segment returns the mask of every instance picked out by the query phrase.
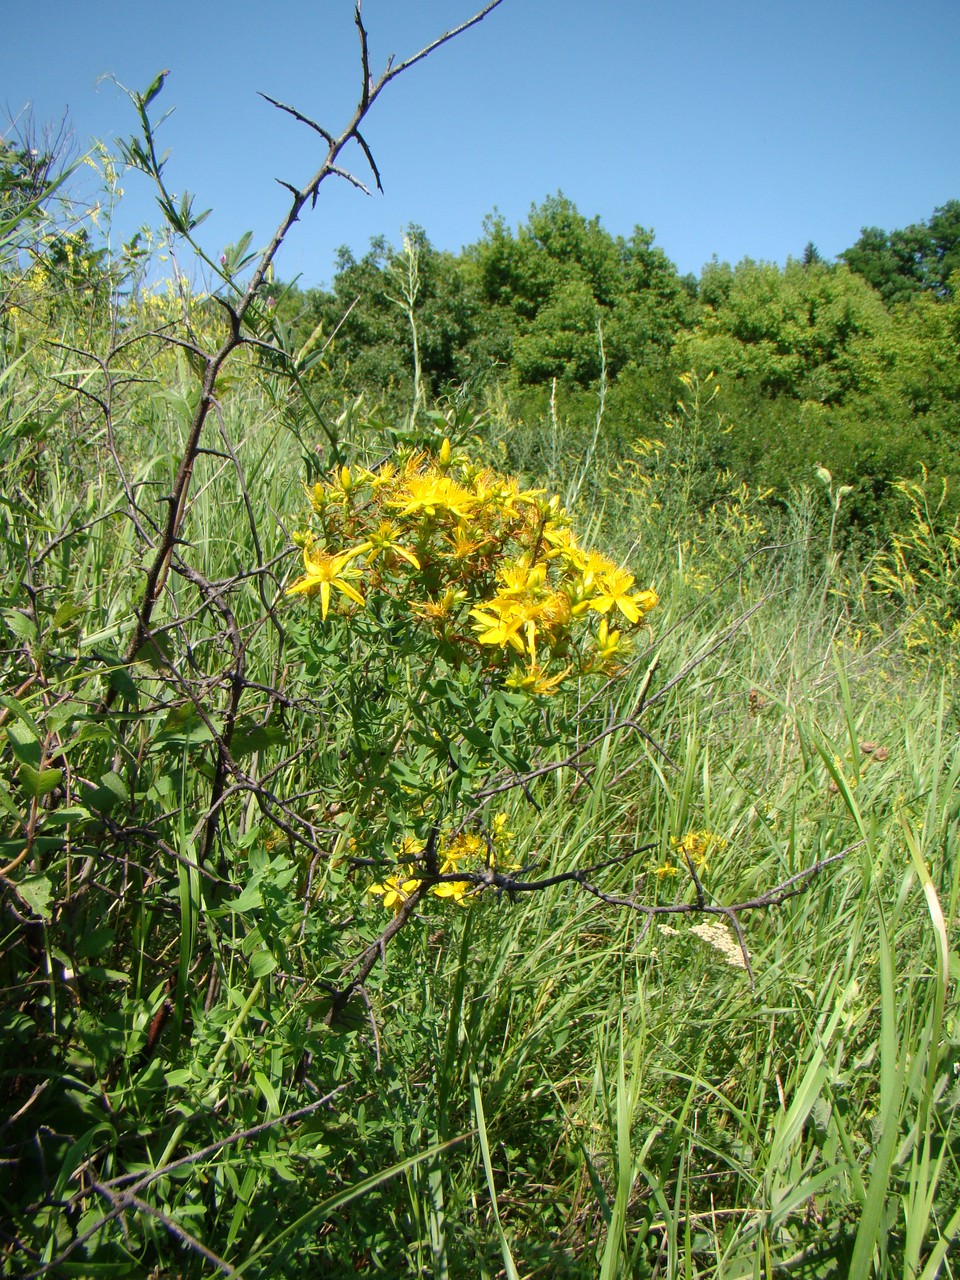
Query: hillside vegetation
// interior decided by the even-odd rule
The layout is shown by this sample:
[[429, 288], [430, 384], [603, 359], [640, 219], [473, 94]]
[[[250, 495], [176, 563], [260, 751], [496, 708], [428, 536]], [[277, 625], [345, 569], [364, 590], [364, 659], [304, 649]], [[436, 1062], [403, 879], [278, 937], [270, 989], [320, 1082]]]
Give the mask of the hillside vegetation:
[[[329, 291], [276, 283], [270, 250], [204, 255], [190, 201], [168, 195], [150, 123], [163, 78], [131, 100], [142, 130], [118, 158], [93, 149], [104, 189], [97, 209], [72, 203], [48, 157], [7, 141], [0, 153], [0, 728], [0, 1079], [0, 1270], [12, 1276], [836, 1277], [952, 1276], [960, 1227], [960, 1044], [956, 985], [960, 869], [958, 399], [957, 201], [905, 232], [866, 231], [840, 262], [709, 264], [699, 280], [682, 279], [645, 230], [619, 241], [557, 195], [514, 233], [496, 217], [459, 257], [434, 251], [423, 232], [342, 260]], [[169, 237], [107, 249], [103, 229], [126, 164], [157, 182]], [[291, 203], [288, 226], [319, 190], [383, 80]], [[171, 242], [184, 275], [157, 261]]]
[[375, 387], [393, 408], [408, 408], [414, 392], [410, 312], [416, 316], [419, 365], [424, 391], [433, 396], [468, 383], [497, 386], [512, 417], [531, 423], [547, 418], [551, 398], [565, 422], [589, 432], [601, 373], [608, 383], [604, 434], [622, 447], [673, 412], [681, 373], [718, 377], [717, 411], [724, 427], [711, 438], [712, 463], [785, 503], [818, 462], [855, 487], [841, 517], [845, 534], [868, 546], [905, 511], [892, 486], [900, 476], [918, 477], [921, 466], [948, 481], [948, 508], [956, 515], [955, 493], [960, 492], [957, 424], [960, 411], [960, 319], [954, 274], [960, 267], [960, 201], [951, 200], [922, 223], [891, 234], [868, 228], [835, 265], [823, 261], [812, 244], [784, 267], [747, 259], [733, 267], [714, 260], [697, 279], [680, 276], [647, 229], [638, 226], [628, 240], [613, 237], [560, 194], [534, 207], [515, 234], [496, 214], [488, 219], [481, 238], [457, 256], [434, 250], [424, 230], [412, 227], [399, 247], [377, 239], [360, 260], [343, 248], [331, 289], [276, 291], [278, 314], [299, 341], [327, 342], [324, 376], [348, 394]]

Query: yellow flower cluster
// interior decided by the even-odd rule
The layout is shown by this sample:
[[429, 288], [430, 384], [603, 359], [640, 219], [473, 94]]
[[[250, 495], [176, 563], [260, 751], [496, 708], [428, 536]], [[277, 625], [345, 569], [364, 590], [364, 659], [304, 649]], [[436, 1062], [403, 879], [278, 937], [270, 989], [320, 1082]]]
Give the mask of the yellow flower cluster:
[[[671, 837], [671, 844], [674, 850], [685, 862], [687, 858], [699, 872], [709, 870], [708, 855], [714, 850], [719, 851], [726, 847], [727, 841], [716, 833], [706, 829], [688, 832], [683, 838]], [[658, 877], [678, 875], [679, 867], [672, 863], [668, 862], [655, 870]]]
[[[519, 868], [511, 859], [510, 839], [513, 834], [506, 830], [507, 814], [498, 814], [488, 840], [475, 833], [461, 832], [443, 837], [438, 841], [437, 864], [440, 876], [448, 876], [467, 871], [476, 872], [487, 870], [513, 871]], [[423, 874], [418, 874], [417, 863], [426, 848], [424, 842], [408, 836], [402, 844], [402, 860], [397, 871], [380, 883], [370, 886], [368, 893], [380, 897], [385, 908], [398, 911], [423, 881]], [[452, 900], [459, 905], [469, 905], [478, 895], [477, 887], [472, 880], [444, 880], [431, 884], [429, 891], [435, 897]]]
[[[654, 590], [635, 590], [635, 577], [599, 553], [580, 548], [558, 501], [454, 454], [447, 439], [434, 456], [415, 451], [371, 470], [343, 467], [308, 491], [313, 509], [311, 528], [296, 537], [303, 550], [304, 573], [285, 593], [319, 598], [324, 621], [334, 601], [347, 611], [365, 605], [371, 594], [385, 593], [404, 606], [412, 619], [424, 622], [459, 655], [501, 672], [508, 686], [534, 694], [552, 694], [568, 676], [596, 669], [612, 671], [629, 644], [610, 623], [615, 618], [634, 628], [658, 602]], [[575, 627], [588, 637], [585, 645], [573, 646]]]

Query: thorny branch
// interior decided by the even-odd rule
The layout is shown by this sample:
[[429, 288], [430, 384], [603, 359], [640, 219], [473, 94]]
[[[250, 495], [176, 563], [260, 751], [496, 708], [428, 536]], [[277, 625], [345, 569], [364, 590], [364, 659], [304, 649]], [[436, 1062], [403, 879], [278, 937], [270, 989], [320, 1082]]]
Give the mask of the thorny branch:
[[537, 893], [564, 884], [573, 884], [605, 904], [635, 911], [646, 918], [644, 933], [655, 918], [667, 916], [700, 915], [720, 917], [729, 921], [736, 934], [751, 987], [755, 989], [756, 984], [740, 916], [745, 912], [775, 907], [808, 890], [811, 883], [828, 867], [839, 863], [851, 852], [863, 844], [861, 840], [791, 876], [761, 895], [735, 904], [710, 903], [690, 855], [685, 855], [696, 898], [695, 902], [676, 902], [671, 904], [643, 903], [636, 898], [647, 877], [643, 874], [636, 880], [633, 892], [625, 896], [606, 892], [593, 882], [593, 876], [659, 847], [655, 843], [643, 845], [585, 868], [571, 870], [533, 880], [523, 880], [510, 873], [499, 872], [492, 866], [481, 872], [458, 871], [446, 874], [431, 874], [426, 871], [393, 918], [374, 943], [344, 968], [343, 976], [359, 965], [359, 971], [346, 987], [334, 994], [328, 1022], [334, 1024], [348, 1001], [371, 973], [378, 958], [383, 959], [389, 942], [412, 917], [416, 907], [433, 885], [456, 882], [472, 884], [476, 896], [492, 890], [512, 896], [523, 893]]
[[[323, 1109], [348, 1086], [341, 1085], [311, 1104], [234, 1133], [178, 1159], [169, 1161], [146, 1174], [126, 1174], [107, 1180], [90, 1182], [90, 1188], [110, 1202], [111, 1208], [69, 1243], [56, 1258], [25, 1275], [22, 1280], [37, 1280], [41, 1276], [54, 1272], [72, 1255], [112, 1220], [131, 1208], [159, 1217], [166, 1227], [189, 1248], [199, 1253], [227, 1274], [234, 1274], [234, 1268], [215, 1255], [166, 1216], [157, 1215], [155, 1209], [140, 1198], [139, 1193], [155, 1182], [187, 1167], [209, 1159], [227, 1147], [235, 1145], [269, 1131], [289, 1126]], [[74, 1180], [87, 1166], [81, 1165], [73, 1174]]]
[[[349, 121], [337, 136], [282, 104], [276, 104], [315, 128], [327, 145], [327, 153], [318, 169], [301, 188], [291, 188], [292, 202], [254, 269], [245, 290], [234, 306], [219, 298], [229, 316], [229, 333], [217, 350], [204, 355], [199, 398], [169, 498], [161, 536], [152, 559], [146, 567], [144, 588], [126, 653], [126, 662], [131, 663], [148, 637], [154, 608], [160, 598], [186, 511], [190, 485], [205, 423], [216, 401], [217, 384], [225, 362], [245, 342], [242, 329], [278, 251], [308, 202], [315, 205], [320, 186], [329, 176], [346, 176], [337, 162], [345, 147], [355, 139], [369, 160], [379, 186], [380, 177], [369, 148], [358, 132], [371, 107], [389, 83], [445, 44], [485, 19], [503, 0], [491, 0], [468, 20], [447, 32], [398, 64], [391, 57], [378, 80], [373, 80], [370, 73], [367, 32], [363, 24], [359, 2], [354, 15], [360, 38], [362, 83], [358, 101]], [[154, 154], [152, 139], [147, 139], [152, 175], [164, 192], [161, 163]], [[149, 128], [145, 100], [137, 94], [137, 103], [144, 125]], [[111, 706], [116, 695], [112, 688], [104, 697], [104, 710]]]

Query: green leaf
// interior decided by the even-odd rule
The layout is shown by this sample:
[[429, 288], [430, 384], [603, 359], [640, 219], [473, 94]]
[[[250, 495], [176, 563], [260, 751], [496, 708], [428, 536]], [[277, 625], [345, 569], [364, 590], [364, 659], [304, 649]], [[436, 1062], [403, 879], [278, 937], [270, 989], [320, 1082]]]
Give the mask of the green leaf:
[[84, 615], [86, 611], [84, 607], [65, 601], [58, 606], [55, 612], [52, 625], [56, 629], [64, 628], [80, 616]]
[[41, 734], [34, 720], [23, 703], [13, 696], [0, 694], [0, 704], [15, 715], [29, 730], [33, 738], [39, 742], [41, 738]]
[[118, 804], [126, 804], [129, 800], [129, 792], [121, 776], [113, 770], [100, 775], [99, 786], [89, 800], [101, 812], [110, 810]]
[[269, 1114], [273, 1116], [280, 1115], [282, 1109], [276, 1089], [267, 1077], [261, 1070], [255, 1070], [254, 1075], [254, 1080], [261, 1091], [267, 1103]]
[[21, 811], [12, 798], [5, 784], [0, 781], [0, 808], [11, 817], [19, 821], [24, 817]]
[[231, 745], [231, 756], [237, 760], [254, 753], [285, 742], [289, 736], [288, 732], [279, 725], [257, 725], [250, 722], [249, 727], [238, 728], [234, 735]]
[[160, 671], [171, 666], [173, 658], [173, 648], [168, 635], [159, 634], [148, 637], [139, 648], [133, 659], [138, 663], [144, 663], [156, 671]]
[[31, 764], [21, 763], [18, 773], [18, 778], [25, 793], [32, 798], [38, 798], [50, 793], [60, 784], [63, 776], [63, 770], [59, 768], [36, 769]]
[[90, 821], [92, 816], [89, 810], [79, 805], [60, 806], [44, 814], [44, 830], [48, 831], [52, 828], [64, 827], [70, 824], [78, 824]]
[[14, 886], [18, 895], [34, 914], [48, 921], [52, 915], [51, 906], [52, 886], [47, 876], [29, 876], [18, 882]]
[[170, 712], [165, 719], [160, 731], [154, 737], [151, 744], [151, 750], [160, 751], [168, 751], [172, 749], [180, 753], [188, 746], [211, 741], [213, 737], [212, 731], [200, 718], [192, 706], [186, 706]]
[[164, 69], [155, 78], [142, 96], [141, 101], [142, 108], [147, 108], [162, 90], [166, 78], [169, 73], [169, 69]]
[[40, 740], [33, 728], [20, 722], [11, 722], [6, 728], [6, 734], [14, 756], [21, 764], [30, 766], [36, 769], [40, 766], [42, 753]]
[[277, 959], [270, 951], [262, 950], [257, 952], [251, 957], [250, 966], [251, 974], [257, 979], [265, 977], [277, 967]]
[[78, 960], [97, 955], [103, 955], [113, 944], [115, 937], [115, 929], [108, 927], [99, 927], [84, 933], [79, 939], [76, 948], [76, 956]]
[[165, 1080], [169, 1087], [174, 1088], [186, 1087], [193, 1082], [194, 1078], [193, 1072], [187, 1069], [177, 1069], [165, 1073]]
[[227, 905], [230, 911], [242, 913], [258, 908], [262, 906], [262, 896], [259, 883], [255, 882], [246, 887], [235, 900]]
[[139, 692], [137, 686], [125, 665], [119, 665], [106, 669], [104, 673], [111, 688], [115, 692], [126, 702], [135, 705], [139, 699]]
[[29, 643], [36, 639], [37, 631], [36, 624], [28, 617], [17, 609], [3, 610], [3, 617], [9, 630], [20, 640]]

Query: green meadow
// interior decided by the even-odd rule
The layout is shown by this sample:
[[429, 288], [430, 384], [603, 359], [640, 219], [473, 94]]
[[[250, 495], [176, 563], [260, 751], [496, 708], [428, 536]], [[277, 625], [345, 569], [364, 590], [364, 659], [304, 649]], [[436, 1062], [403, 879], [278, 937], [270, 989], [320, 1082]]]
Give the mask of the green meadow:
[[[863, 236], [840, 262], [715, 264], [684, 280], [644, 231], [617, 241], [558, 194], [515, 232], [494, 219], [459, 257], [434, 251], [424, 230], [342, 259], [329, 289], [281, 282], [271, 263], [287, 229], [321, 189], [366, 111], [362, 104], [263, 252], [247, 236], [209, 256], [191, 200], [168, 193], [154, 135], [161, 80], [131, 100], [132, 139], [116, 157], [92, 147], [100, 194], [80, 202], [70, 169], [8, 137], [0, 150], [0, 1082], [0, 1273], [11, 1276], [711, 1277], [934, 1277], [955, 1275], [960, 1221], [960, 1028], [957, 1021], [960, 801], [957, 686], [960, 591], [957, 201], [904, 231]], [[165, 224], [116, 246], [109, 220], [130, 167], [156, 182]]]

